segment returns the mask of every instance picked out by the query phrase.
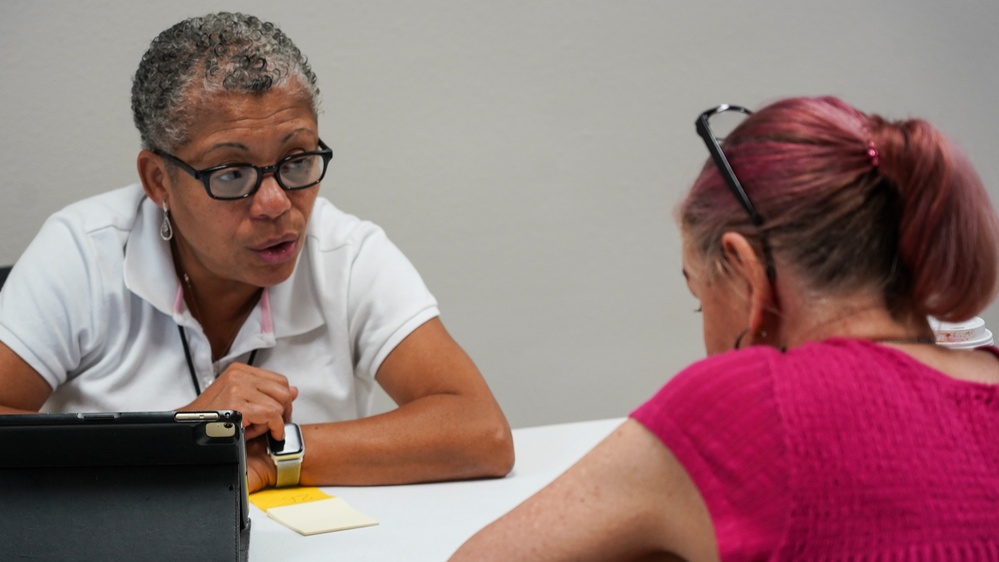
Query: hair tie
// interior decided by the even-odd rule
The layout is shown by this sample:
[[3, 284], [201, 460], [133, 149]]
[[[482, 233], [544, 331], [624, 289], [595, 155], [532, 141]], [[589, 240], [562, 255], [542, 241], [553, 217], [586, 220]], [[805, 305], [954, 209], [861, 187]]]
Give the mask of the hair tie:
[[868, 141], [867, 146], [867, 150], [866, 152], [870, 160], [872, 167], [877, 168], [879, 167], [880, 160], [879, 159], [879, 153], [873, 141]]

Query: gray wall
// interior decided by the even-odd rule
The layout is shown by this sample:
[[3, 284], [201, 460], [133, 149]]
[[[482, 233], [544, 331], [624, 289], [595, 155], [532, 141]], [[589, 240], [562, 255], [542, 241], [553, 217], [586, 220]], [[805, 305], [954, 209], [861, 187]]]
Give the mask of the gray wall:
[[[692, 126], [697, 113], [722, 101], [752, 106], [787, 95], [836, 94], [864, 109], [894, 117], [923, 116], [954, 137], [969, 152], [995, 199], [999, 196], [997, 69], [999, 2], [968, 2], [836, 0], [694, 1], [320, 1], [168, 2], [3, 0], [0, 4], [0, 191], [0, 262], [14, 262], [47, 216], [69, 202], [133, 182], [138, 139], [129, 110], [130, 76], [155, 34], [184, 17], [219, 9], [244, 10], [278, 23], [311, 59], [325, 97], [320, 130], [336, 154], [321, 192], [346, 210], [379, 223], [415, 263], [442, 304], [444, 322], [479, 364], [515, 427], [625, 415], [681, 367], [703, 355], [700, 321], [680, 275], [679, 237], [670, 213], [707, 155]], [[992, 306], [984, 316], [992, 329], [999, 328], [999, 308]]]

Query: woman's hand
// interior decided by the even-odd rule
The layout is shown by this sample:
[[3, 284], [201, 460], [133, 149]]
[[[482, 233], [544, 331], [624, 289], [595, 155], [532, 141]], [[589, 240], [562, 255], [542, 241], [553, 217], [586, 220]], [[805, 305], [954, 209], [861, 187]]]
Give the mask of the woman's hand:
[[292, 403], [298, 395], [298, 389], [289, 385], [287, 378], [277, 373], [240, 363], [233, 363], [194, 401], [181, 410], [235, 410], [242, 413], [242, 422], [245, 429], [245, 439], [249, 441], [268, 432], [279, 440], [284, 438], [284, 423], [291, 421]]
[[268, 487], [274, 486], [276, 482], [276, 468], [268, 453], [266, 436], [261, 436], [254, 439], [246, 441], [247, 473], [248, 493], [252, 493]]

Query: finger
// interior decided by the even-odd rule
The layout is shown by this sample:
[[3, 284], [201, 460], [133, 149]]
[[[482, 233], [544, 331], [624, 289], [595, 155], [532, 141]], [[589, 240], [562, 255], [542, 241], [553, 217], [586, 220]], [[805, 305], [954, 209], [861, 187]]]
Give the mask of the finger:
[[290, 403], [297, 395], [297, 390], [293, 391], [288, 382], [287, 378], [282, 375], [249, 367], [241, 366], [245, 368], [228, 368], [211, 386], [220, 386], [220, 392], [236, 393], [240, 389], [251, 389], [270, 397], [284, 405]]
[[287, 423], [292, 421], [292, 414], [293, 402], [298, 396], [298, 391], [297, 387], [291, 387], [291, 399], [287, 403], [283, 415], [283, 420]]
[[270, 381], [278, 384], [286, 388], [289, 386], [287, 377], [278, 373], [257, 367], [237, 362], [229, 365], [222, 373], [219, 378], [224, 376], [237, 377], [251, 376], [257, 379]]
[[279, 409], [273, 409], [265, 416], [254, 417], [253, 432], [254, 436], [261, 435], [268, 433], [275, 439], [280, 440], [284, 440], [284, 432], [285, 420], [283, 416], [283, 410]]
[[248, 440], [256, 438], [267, 433], [269, 427], [265, 424], [253, 424], [246, 427], [244, 431], [244, 438]]
[[255, 437], [260, 434], [270, 432], [276, 439], [284, 439], [284, 427], [285, 421], [284, 416], [285, 406], [270, 399], [265, 399], [265, 403], [258, 402], [252, 403], [247, 402], [243, 407], [243, 416], [251, 423], [247, 427], [247, 433]]
[[269, 397], [282, 405], [282, 410], [288, 405], [290, 405], [292, 401], [297, 395], [297, 391], [293, 391], [291, 387], [277, 383], [273, 381], [257, 379], [251, 383], [253, 388], [257, 391]]

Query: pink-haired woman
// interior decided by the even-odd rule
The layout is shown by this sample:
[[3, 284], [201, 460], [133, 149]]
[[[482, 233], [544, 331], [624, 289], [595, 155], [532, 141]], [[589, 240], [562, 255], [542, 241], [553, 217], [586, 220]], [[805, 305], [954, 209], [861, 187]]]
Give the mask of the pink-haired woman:
[[[784, 99], [755, 112], [726, 105], [702, 114], [696, 124], [712, 155], [678, 211], [684, 242], [683, 272], [692, 293], [700, 302], [708, 357], [681, 372], [608, 438], [553, 483], [472, 538], [456, 554], [454, 560], [912, 560], [999, 561], [999, 349], [954, 350], [935, 345], [927, 316], [959, 321], [979, 313], [996, 295], [999, 278], [999, 226], [987, 194], [965, 156], [923, 120], [889, 121], [829, 97]], [[741, 114], [744, 120], [721, 142], [711, 128], [719, 115]]]

